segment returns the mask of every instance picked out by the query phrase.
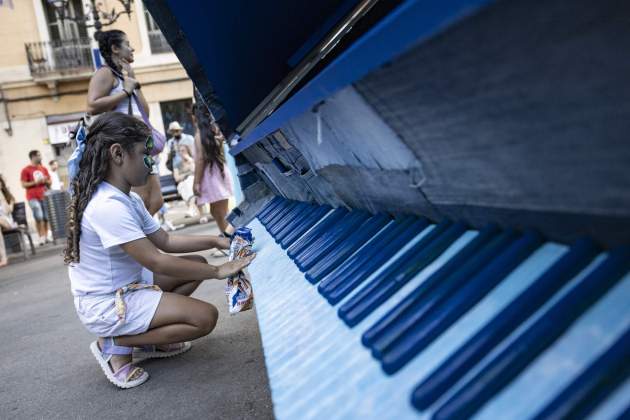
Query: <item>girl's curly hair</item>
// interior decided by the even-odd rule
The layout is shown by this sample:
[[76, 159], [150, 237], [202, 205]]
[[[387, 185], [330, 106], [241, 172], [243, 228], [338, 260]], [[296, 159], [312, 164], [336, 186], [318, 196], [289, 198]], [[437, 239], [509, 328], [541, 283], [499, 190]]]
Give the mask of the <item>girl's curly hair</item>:
[[107, 112], [98, 116], [89, 128], [84, 151], [79, 166], [78, 174], [71, 182], [72, 197], [67, 210], [68, 219], [67, 226], [67, 243], [64, 253], [64, 262], [67, 264], [80, 262], [79, 240], [80, 242], [82, 215], [98, 185], [107, 177], [110, 169], [110, 147], [118, 142], [126, 151], [131, 151], [137, 142], [144, 142], [151, 133], [150, 129], [140, 120], [132, 116], [115, 112]]

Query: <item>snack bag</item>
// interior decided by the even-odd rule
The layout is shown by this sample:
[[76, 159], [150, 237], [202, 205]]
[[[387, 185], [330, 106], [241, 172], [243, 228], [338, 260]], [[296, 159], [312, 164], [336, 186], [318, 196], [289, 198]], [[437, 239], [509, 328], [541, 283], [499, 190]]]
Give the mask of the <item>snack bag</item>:
[[[227, 297], [229, 313], [233, 314], [250, 309], [253, 304], [253, 293], [250, 278], [246, 268], [234, 276], [228, 277], [225, 292]], [[229, 261], [245, 257], [252, 253], [253, 238], [250, 229], [245, 227], [241, 227], [234, 232], [230, 246], [229, 255]]]

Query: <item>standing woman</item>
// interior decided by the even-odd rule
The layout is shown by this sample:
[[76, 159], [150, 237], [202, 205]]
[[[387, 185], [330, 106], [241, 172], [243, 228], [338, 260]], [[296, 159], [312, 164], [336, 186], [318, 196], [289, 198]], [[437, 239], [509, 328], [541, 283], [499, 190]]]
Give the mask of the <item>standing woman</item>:
[[210, 211], [223, 235], [229, 237], [228, 229], [229, 225], [226, 219], [228, 211], [228, 199], [233, 195], [231, 175], [227, 169], [223, 146], [225, 139], [218, 126], [202, 102], [198, 101], [194, 107], [195, 118], [197, 123], [197, 130], [195, 134], [195, 173], [193, 190], [197, 198], [197, 205], [202, 207], [205, 203], [210, 203]]
[[[87, 110], [90, 115], [95, 115], [110, 111], [114, 111], [126, 114], [131, 114], [140, 119], [148, 120], [149, 106], [141, 90], [140, 84], [135, 78], [135, 74], [131, 64], [134, 60], [133, 51], [126, 34], [119, 30], [110, 30], [96, 33], [96, 37], [100, 52], [106, 63], [94, 73], [89, 84], [87, 99]], [[150, 214], [154, 214], [162, 207], [163, 203], [158, 174], [150, 175], [146, 185], [133, 188], [133, 191], [140, 195]]]

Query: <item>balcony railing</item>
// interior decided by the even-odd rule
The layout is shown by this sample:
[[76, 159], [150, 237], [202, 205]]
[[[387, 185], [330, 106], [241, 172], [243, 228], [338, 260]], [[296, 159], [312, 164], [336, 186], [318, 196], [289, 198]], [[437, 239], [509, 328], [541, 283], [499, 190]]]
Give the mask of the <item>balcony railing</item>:
[[62, 76], [71, 75], [77, 75], [82, 73], [91, 72], [93, 68], [90, 39], [88, 38], [77, 38], [79, 39], [57, 40], [46, 42], [38, 42], [25, 44], [26, 51], [30, 70], [33, 77], [38, 78], [44, 78], [56, 75]]
[[161, 31], [157, 30], [158, 31], [149, 31], [149, 35], [150, 49], [153, 54], [166, 53], [172, 52], [172, 50]]

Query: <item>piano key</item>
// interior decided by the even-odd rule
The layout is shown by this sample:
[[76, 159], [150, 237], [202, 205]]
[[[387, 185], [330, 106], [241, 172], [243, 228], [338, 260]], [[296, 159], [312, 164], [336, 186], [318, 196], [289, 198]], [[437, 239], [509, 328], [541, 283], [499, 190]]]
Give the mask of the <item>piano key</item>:
[[534, 418], [535, 420], [581, 418], [586, 418], [591, 412], [611, 391], [629, 377], [630, 370], [630, 330], [629, 328], [618, 340], [574, 381], [566, 388]]
[[295, 226], [295, 223], [298, 223], [312, 211], [314, 207], [311, 203], [299, 203], [294, 209], [282, 222], [275, 225], [270, 229], [268, 229], [271, 235], [276, 241], [278, 243], [278, 238], [283, 230], [289, 226]]
[[478, 302], [512, 271], [528, 257], [541, 243], [540, 236], [532, 232], [528, 232], [512, 243], [485, 267], [462, 286], [456, 293], [445, 300], [399, 337], [391, 344], [382, 350], [382, 366], [385, 372], [389, 374], [395, 373], [456, 321], [461, 316]]
[[322, 254], [328, 251], [332, 245], [336, 245], [345, 239], [351, 231], [353, 231], [361, 224], [371, 216], [368, 212], [352, 211], [332, 226], [307, 247], [295, 255], [294, 261], [300, 270], [304, 271], [312, 266]]
[[322, 206], [320, 207], [315, 207], [313, 211], [308, 214], [303, 220], [298, 222], [292, 230], [279, 234], [278, 238], [282, 249], [286, 249], [299, 239], [312, 228], [317, 224], [324, 219], [325, 216], [333, 211], [331, 207], [327, 206]]
[[279, 196], [276, 196], [267, 203], [265, 205], [258, 213], [256, 217], [260, 219], [265, 217], [268, 213], [285, 200], [284, 198]]
[[428, 226], [428, 220], [421, 218], [408, 217], [394, 222], [381, 232], [354, 256], [350, 257], [347, 261], [324, 278], [317, 289], [333, 305], [339, 302], [395, 254], [399, 251], [404, 244], [410, 241]]
[[590, 263], [597, 254], [597, 246], [589, 239], [583, 239], [575, 243], [566, 254], [544, 273], [526, 290], [516, 299], [446, 361], [428, 378], [414, 390], [412, 402], [415, 407], [420, 410], [426, 409], [457, 382], [466, 373], [516, 328], [544, 304], [555, 293]]
[[529, 363], [548, 347], [587, 309], [617, 283], [630, 268], [630, 246], [615, 248], [602, 263], [591, 273], [583, 279], [539, 319], [489, 362], [488, 366], [466, 382], [454, 395], [438, 408], [434, 415], [435, 420], [456, 417], [468, 417], [475, 413], [495, 394], [501, 390], [526, 368]]
[[277, 205], [263, 217], [259, 219], [263, 225], [264, 226], [266, 227], [268, 223], [272, 220], [279, 214], [285, 211], [286, 209], [292, 202], [291, 200], [286, 199]]
[[[327, 298], [330, 304], [334, 305], [343, 299], [371, 276], [378, 272], [379, 276], [387, 270], [389, 270], [389, 265], [394, 264], [398, 259], [398, 257], [394, 258], [407, 244], [420, 236], [424, 237], [432, 232], [436, 227], [430, 226], [428, 220], [424, 219], [417, 219], [409, 228], [400, 230], [398, 235], [385, 245], [373, 244], [378, 252], [370, 259], [361, 263], [345, 276], [340, 276]], [[391, 264], [385, 265], [392, 258]], [[413, 246], [417, 245], [414, 241]]]
[[321, 235], [346, 215], [349, 212], [344, 208], [337, 208], [328, 214], [308, 232], [306, 233], [287, 249], [287, 253], [290, 258], [293, 258], [312, 243], [318, 239]]
[[[405, 299], [400, 306], [396, 307], [363, 334], [362, 339], [363, 344], [370, 347], [378, 341], [377, 348], [384, 347], [390, 342], [395, 335], [394, 323], [400, 322], [400, 318], [406, 315], [413, 314], [419, 315], [424, 313], [456, 287], [480, 269], [512, 240], [513, 233], [504, 233], [497, 238], [497, 229], [496, 225], [491, 225], [476, 234], [475, 238], [441, 268], [424, 282]], [[418, 305], [422, 305], [425, 309], [421, 310]], [[410, 318], [411, 325], [416, 322]]]
[[309, 204], [303, 202], [293, 201], [287, 207], [287, 211], [283, 215], [283, 216], [269, 222], [266, 227], [267, 231], [274, 237], [278, 230], [285, 226], [285, 224], [289, 222], [290, 218], [292, 218], [299, 209], [302, 209]]
[[461, 223], [450, 224], [447, 220], [439, 224], [424, 238], [415, 246], [409, 250], [377, 278], [367, 285], [353, 298], [340, 307], [339, 316], [348, 326], [352, 327], [358, 323], [403, 285], [405, 283], [393, 281], [396, 275], [411, 264], [423, 268], [434, 260], [460, 236], [465, 232], [465, 225]]
[[374, 216], [361, 225], [356, 232], [348, 236], [333, 252], [328, 254], [325, 259], [319, 262], [313, 267], [307, 271], [305, 276], [308, 281], [314, 284], [332, 271], [362, 246], [372, 238], [391, 221], [390, 217], [384, 214], [380, 214]]
[[283, 219], [298, 205], [297, 201], [288, 200], [285, 204], [266, 221], [265, 226], [269, 233], [270, 232], [270, 228]]

